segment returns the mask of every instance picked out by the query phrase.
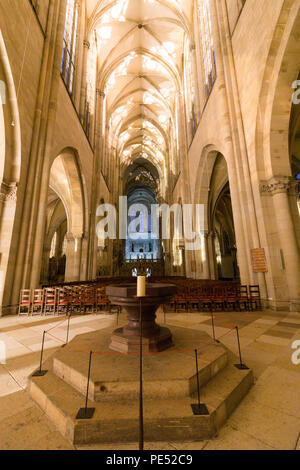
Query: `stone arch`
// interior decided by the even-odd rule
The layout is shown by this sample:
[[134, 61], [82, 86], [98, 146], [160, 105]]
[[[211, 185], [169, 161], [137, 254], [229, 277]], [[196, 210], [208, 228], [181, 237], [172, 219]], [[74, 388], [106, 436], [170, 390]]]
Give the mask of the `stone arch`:
[[17, 201], [17, 189], [20, 178], [21, 164], [21, 137], [19, 113], [17, 102], [17, 97], [11, 68], [4, 40], [0, 30], [0, 139], [0, 244], [1, 248], [0, 267], [0, 304], [8, 301], [10, 294], [11, 282], [7, 282], [7, 275], [9, 271], [9, 260], [11, 253], [11, 249]]
[[214, 166], [218, 153], [222, 154], [227, 163], [227, 155], [218, 149], [223, 148], [217, 145], [213, 144], [207, 144], [202, 150], [198, 165], [194, 191], [194, 204], [204, 204], [207, 206], [210, 189], [210, 183], [213, 170]]
[[61, 259], [62, 254], [60, 253], [63, 242], [63, 239], [67, 232], [67, 215], [64, 203], [56, 192], [50, 189], [48, 193], [47, 215], [47, 219], [44, 242], [43, 251], [41, 275], [41, 283], [45, 285], [56, 280], [62, 282], [63, 282], [65, 276], [60, 276], [59, 280], [56, 276], [51, 275], [49, 267], [50, 265], [51, 244], [55, 233], [60, 234], [56, 244], [56, 251], [55, 256], [57, 268], [56, 274], [58, 274], [58, 269]]
[[[281, 307], [287, 302], [292, 310], [299, 309], [299, 300], [300, 296], [299, 285], [300, 266], [299, 247], [296, 237], [292, 205], [296, 205], [296, 201], [291, 199], [291, 182], [292, 176], [290, 142], [290, 127], [293, 105], [292, 107], [294, 91], [293, 84], [299, 78], [300, 62], [300, 1], [285, 0], [273, 36], [268, 57], [260, 94], [256, 128], [256, 164], [260, 183], [260, 189], [266, 224], [266, 235], [268, 240], [272, 239], [272, 246], [277, 245], [279, 256], [275, 254], [275, 250], [270, 254], [272, 270], [272, 283], [270, 287]], [[268, 203], [270, 213], [264, 210]]]
[[289, 128], [292, 105], [293, 90], [292, 85], [299, 75], [300, 65], [300, 7], [298, 2], [286, 0], [283, 5], [280, 17], [276, 26], [271, 44], [260, 95], [256, 131], [256, 163], [261, 179], [267, 180], [274, 176], [291, 176], [291, 171], [289, 152]]
[[68, 232], [73, 233], [74, 236], [82, 237], [85, 227], [85, 202], [84, 187], [75, 149], [69, 148], [65, 148], [53, 161], [50, 172], [50, 186], [52, 190], [56, 192], [62, 201], [66, 210], [68, 225]]
[[12, 73], [7, 52], [1, 30], [0, 33], [0, 83], [1, 87], [0, 118], [0, 183], [3, 182], [7, 185], [15, 184], [19, 182], [21, 165], [21, 137], [19, 111], [17, 101], [17, 97]]
[[[230, 164], [230, 155], [225, 146], [218, 142], [217, 144], [208, 144], [203, 147], [198, 164], [197, 173], [194, 190], [194, 205], [199, 204], [204, 204], [204, 238], [202, 250], [198, 252], [196, 256], [197, 268], [197, 276], [201, 278], [215, 278], [217, 270], [214, 260], [215, 256], [213, 240], [212, 214], [212, 209], [226, 185], [230, 193], [232, 208], [232, 215], [233, 219], [232, 224], [238, 250], [239, 267], [241, 278], [244, 283], [249, 281], [249, 272], [248, 259], [246, 255], [244, 231], [241, 222], [241, 209], [239, 203], [239, 194], [237, 189], [234, 184], [235, 180], [235, 175]], [[215, 194], [211, 194], [211, 187], [212, 177], [214, 173], [215, 165], [219, 157], [221, 157], [227, 170], [219, 173], [220, 179], [217, 191], [215, 187]]]
[[87, 218], [87, 201], [85, 187], [81, 169], [79, 165], [79, 159], [76, 150], [70, 147], [66, 147], [55, 157], [50, 168], [49, 187], [49, 191], [53, 191], [57, 195], [64, 206], [67, 220], [67, 233], [66, 237], [67, 243], [65, 281], [77, 281], [86, 276], [85, 272], [87, 268], [85, 252], [87, 248], [85, 239]]

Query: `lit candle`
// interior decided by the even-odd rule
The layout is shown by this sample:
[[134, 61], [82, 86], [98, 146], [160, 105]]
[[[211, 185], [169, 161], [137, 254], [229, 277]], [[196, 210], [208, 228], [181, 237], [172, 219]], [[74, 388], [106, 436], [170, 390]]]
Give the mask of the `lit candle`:
[[146, 295], [146, 277], [144, 276], [138, 276], [137, 281], [137, 297], [145, 297]]

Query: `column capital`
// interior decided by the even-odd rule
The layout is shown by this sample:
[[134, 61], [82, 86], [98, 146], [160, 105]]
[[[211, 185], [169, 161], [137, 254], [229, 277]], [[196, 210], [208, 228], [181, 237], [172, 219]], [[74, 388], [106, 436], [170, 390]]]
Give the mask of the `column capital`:
[[17, 191], [18, 187], [17, 183], [6, 184], [3, 181], [0, 187], [0, 202], [5, 203], [3, 202], [11, 201], [15, 202], [17, 199]]
[[97, 87], [96, 92], [96, 94], [104, 98], [105, 98], [105, 93], [99, 89]]
[[82, 240], [84, 238], [84, 234], [81, 232], [67, 232], [66, 234], [66, 238], [67, 242], [78, 240]]
[[292, 178], [289, 176], [277, 176], [273, 177], [267, 181], [261, 181], [260, 186], [260, 192], [263, 194], [268, 194], [272, 195], [280, 193], [287, 193], [291, 186]]
[[87, 47], [85, 48], [90, 49], [90, 42], [86, 39], [84, 39], [83, 42], [84, 47]]

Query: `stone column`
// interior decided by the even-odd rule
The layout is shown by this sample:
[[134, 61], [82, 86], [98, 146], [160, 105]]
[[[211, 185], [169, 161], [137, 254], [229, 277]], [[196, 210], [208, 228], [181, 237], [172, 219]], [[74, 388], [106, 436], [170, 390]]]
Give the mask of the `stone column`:
[[12, 304], [17, 304], [19, 299], [20, 289], [29, 287], [29, 278], [30, 272], [29, 261], [32, 257], [31, 243], [33, 219], [35, 213], [34, 202], [36, 187], [36, 182], [40, 180], [40, 162], [44, 153], [43, 143], [45, 142], [45, 138], [47, 125], [47, 115], [49, 100], [52, 78], [52, 74], [55, 52], [55, 47], [57, 32], [57, 23], [62, 1], [54, 0], [50, 0], [47, 19], [46, 35], [43, 50], [43, 55], [41, 63], [40, 78], [37, 92], [35, 116], [32, 134], [31, 145], [28, 168], [24, 168], [23, 178], [21, 178], [17, 210], [20, 215], [15, 221], [15, 228], [14, 232], [15, 246], [12, 255], [12, 267], [6, 275], [6, 281], [8, 288], [5, 289], [5, 295], [7, 299], [7, 305]]
[[8, 270], [14, 269], [14, 266], [10, 266], [9, 259], [10, 251], [11, 247], [12, 233], [16, 210], [17, 196], [17, 185], [16, 183], [9, 185], [3, 183], [0, 187], [0, 304], [7, 305], [6, 309], [2, 308], [2, 314], [11, 313], [9, 304], [10, 291], [6, 289], [4, 284]]
[[49, 269], [49, 265], [50, 251], [51, 251], [50, 247], [44, 247], [43, 256], [42, 268], [41, 273], [41, 284], [47, 284], [48, 282]]
[[95, 147], [93, 167], [93, 176], [91, 196], [91, 205], [89, 234], [88, 263], [88, 279], [95, 279], [97, 272], [97, 245], [96, 222], [96, 211], [99, 203], [100, 193], [101, 169], [101, 160], [103, 156], [103, 145], [102, 126], [103, 106], [105, 95], [101, 90], [97, 89], [96, 92], [95, 117], [95, 125], [94, 129]]
[[[204, 237], [204, 254], [201, 253], [202, 259], [202, 264], [203, 268], [202, 277], [204, 279], [210, 279], [210, 263], [209, 244], [209, 232], [206, 230], [203, 235]], [[205, 258], [205, 259], [202, 258], [206, 257]]]
[[66, 263], [65, 282], [71, 282], [80, 281], [81, 262], [82, 240], [82, 236], [73, 235], [71, 232], [66, 235], [67, 242], [66, 259]]
[[217, 270], [215, 254], [215, 248], [214, 244], [215, 234], [214, 230], [207, 233], [207, 241], [208, 259], [210, 278], [211, 279], [215, 280], [217, 277]]
[[61, 57], [64, 31], [66, 8], [66, 0], [61, 0], [58, 14], [57, 29], [53, 66], [51, 76], [51, 86], [49, 103], [46, 115], [47, 116], [45, 140], [42, 144], [41, 152], [35, 179], [35, 188], [32, 206], [32, 212], [30, 249], [28, 250], [26, 262], [27, 266], [27, 275], [29, 279], [28, 283], [30, 288], [36, 288], [39, 284], [40, 280], [44, 235], [46, 223], [46, 212], [52, 156], [54, 142], [53, 141], [56, 120], [57, 100], [61, 76], [60, 70], [61, 66]]
[[299, 281], [300, 277], [300, 260], [296, 237], [289, 203], [288, 193], [289, 187], [290, 189], [291, 178], [286, 176], [272, 177], [269, 181], [261, 183], [261, 193], [266, 193], [271, 195], [273, 199], [275, 215], [277, 224], [278, 233], [280, 244], [284, 259], [284, 263], [286, 274], [286, 281], [288, 286], [291, 309], [295, 309], [300, 310], [300, 285]]

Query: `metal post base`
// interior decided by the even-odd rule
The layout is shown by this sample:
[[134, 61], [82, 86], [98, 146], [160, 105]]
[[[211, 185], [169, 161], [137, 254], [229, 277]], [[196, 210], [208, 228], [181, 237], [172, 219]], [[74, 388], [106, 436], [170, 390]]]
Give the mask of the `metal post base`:
[[46, 373], [49, 371], [47, 370], [39, 370], [33, 373], [35, 374], [32, 374], [32, 377], [40, 377], [46, 375]]
[[249, 369], [246, 365], [242, 364], [236, 364], [234, 365], [237, 369], [242, 370], [249, 370]]
[[76, 419], [91, 419], [93, 417], [95, 410], [95, 408], [81, 408], [78, 412], [76, 416]]
[[209, 412], [206, 405], [204, 404], [192, 404], [191, 407], [194, 415], [209, 415]]

